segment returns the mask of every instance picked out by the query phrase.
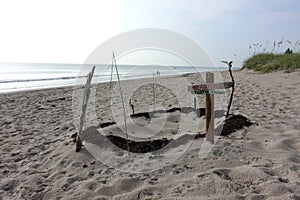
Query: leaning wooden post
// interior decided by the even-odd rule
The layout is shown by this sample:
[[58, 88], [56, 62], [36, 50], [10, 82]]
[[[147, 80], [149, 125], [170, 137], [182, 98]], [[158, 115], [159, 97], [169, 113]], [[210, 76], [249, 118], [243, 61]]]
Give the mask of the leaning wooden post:
[[[212, 143], [214, 143], [214, 106], [214, 94], [212, 93], [213, 94], [208, 93], [207, 95], [206, 93], [206, 141], [208, 141]], [[214, 83], [214, 74], [210, 72], [207, 72], [206, 75], [206, 82], [207, 84], [212, 83]]]
[[195, 95], [194, 100], [194, 107], [197, 117], [200, 117], [200, 109], [196, 108], [198, 107], [197, 104], [197, 98]]
[[80, 118], [79, 130], [77, 134], [76, 141], [76, 147], [75, 151], [78, 152], [81, 150], [82, 146], [82, 141], [80, 137], [82, 133], [85, 120], [86, 116], [86, 111], [90, 94], [90, 90], [92, 78], [95, 70], [95, 65], [92, 69], [92, 70], [87, 76], [87, 81], [84, 90], [83, 98], [82, 107]]

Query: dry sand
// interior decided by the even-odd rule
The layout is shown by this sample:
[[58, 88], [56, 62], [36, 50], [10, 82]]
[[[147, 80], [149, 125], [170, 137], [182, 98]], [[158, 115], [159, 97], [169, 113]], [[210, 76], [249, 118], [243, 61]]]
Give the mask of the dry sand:
[[[103, 84], [93, 91], [87, 118], [88, 124], [83, 136], [85, 145], [79, 153], [75, 153], [75, 146], [71, 137], [76, 131], [77, 115], [73, 116], [72, 104], [80, 106], [80, 88], [73, 92], [73, 88], [52, 89], [0, 95], [0, 153], [0, 199], [178, 199], [300, 199], [300, 72], [287, 73], [279, 72], [264, 74], [259, 74], [249, 71], [233, 72], [236, 79], [236, 88], [231, 113], [233, 114], [224, 126], [223, 134], [217, 139], [214, 146], [205, 143], [203, 138], [194, 139], [194, 135], [205, 133], [205, 117], [201, 114], [200, 119], [193, 108], [193, 95], [186, 91], [187, 80], [198, 84], [202, 80], [193, 74], [187, 75], [183, 78], [174, 77], [158, 79], [156, 87], [156, 112], [148, 113], [153, 110], [153, 93], [151, 80], [135, 80], [122, 83], [122, 87], [128, 115], [133, 113], [128, 102], [130, 98], [135, 110], [135, 116], [131, 118], [127, 116], [129, 139], [142, 142], [135, 150], [140, 151], [149, 140], [173, 139], [168, 145], [159, 150], [145, 153], [135, 152], [128, 156], [126, 151], [112, 144], [105, 136], [111, 135], [125, 137], [123, 124], [122, 105], [115, 85], [111, 98], [108, 84]], [[224, 122], [224, 117], [230, 90], [224, 95], [215, 95], [216, 103], [216, 127], [220, 128]], [[205, 108], [204, 97], [199, 96], [199, 106]], [[228, 73], [223, 73], [224, 80], [229, 81]], [[207, 147], [210, 151], [205, 154]]]

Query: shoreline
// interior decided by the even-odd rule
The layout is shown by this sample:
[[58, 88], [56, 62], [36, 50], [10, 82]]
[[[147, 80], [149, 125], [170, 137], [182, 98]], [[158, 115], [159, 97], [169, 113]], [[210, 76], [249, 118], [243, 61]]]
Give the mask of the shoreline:
[[[68, 87], [76, 87], [76, 80], [80, 80], [78, 78], [85, 80], [85, 76], [81, 76], [77, 78], [76, 78], [73, 84], [64, 85], [52, 86], [47, 86], [40, 88], [25, 89], [14, 91], [16, 90], [10, 91], [0, 92], [0, 95], [3, 94], [20, 92], [31, 91], [39, 90], [59, 88]], [[167, 75], [163, 75], [159, 77], [164, 78], [166, 78], [174, 76], [181, 76], [193, 73], [198, 73], [202, 74], [203, 73], [209, 72], [211, 71], [199, 71], [197, 72], [187, 72], [179, 74]], [[131, 77], [126, 79], [120, 80], [122, 81], [140, 79], [144, 79], [153, 78], [151, 77], [143, 77], [139, 78]], [[222, 68], [220, 69], [216, 68], [219, 70], [212, 71], [211, 72], [215, 72], [217, 71], [221, 73], [228, 70], [226, 67], [226, 69]], [[97, 84], [106, 83], [110, 81], [108, 80], [106, 81], [95, 83]], [[99, 79], [100, 76], [96, 75], [93, 79]], [[239, 68], [233, 69], [234, 70], [240, 70]], [[39, 80], [34, 80], [37, 81], [41, 81]], [[79, 82], [83, 82], [85, 81], [81, 81]], [[60, 80], [62, 79], [57, 79]], [[4, 83], [6, 83], [5, 81]]]

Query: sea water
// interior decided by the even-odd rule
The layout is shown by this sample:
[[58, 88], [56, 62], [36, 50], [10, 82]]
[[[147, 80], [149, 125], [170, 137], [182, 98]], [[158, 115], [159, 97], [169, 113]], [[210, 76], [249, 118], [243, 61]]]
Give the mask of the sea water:
[[[94, 65], [90, 64], [49, 64], [27, 63], [0, 63], [0, 93], [14, 92], [19, 91], [38, 89], [51, 88], [67, 86], [73, 86], [79, 83], [82, 78], [83, 81], [90, 70], [91, 70]], [[141, 78], [156, 76], [161, 75], [159, 76], [182, 75], [182, 74], [217, 70], [215, 67], [203, 67], [181, 66], [172, 66], [150, 65], [117, 65], [118, 71], [121, 80]], [[117, 79], [116, 73], [116, 69], [108, 65], [95, 65], [96, 69], [93, 76], [97, 77], [97, 82], [106, 82]], [[227, 70], [224, 67], [219, 70]]]

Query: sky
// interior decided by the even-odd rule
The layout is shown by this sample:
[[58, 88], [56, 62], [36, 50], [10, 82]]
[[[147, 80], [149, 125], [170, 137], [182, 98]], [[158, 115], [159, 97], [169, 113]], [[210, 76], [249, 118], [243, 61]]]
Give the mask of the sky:
[[[300, 38], [300, 0], [148, 0], [89, 0], [81, 1], [75, 0], [71, 1], [53, 0], [49, 1], [31, 0], [24, 1], [19, 0], [2, 1], [0, 4], [0, 62], [62, 63], [83, 63], [90, 53], [104, 42], [115, 36], [124, 32], [142, 28], [157, 28], [175, 31], [187, 37], [203, 47], [216, 65], [221, 65], [221, 60], [233, 60], [236, 66], [241, 66], [244, 60], [255, 52], [262, 51], [264, 47], [270, 52], [273, 48], [273, 43], [283, 41], [279, 49], [274, 48], [275, 53], [283, 51], [288, 47], [300, 50], [300, 45], [294, 45]], [[135, 59], [131, 56], [133, 64], [149, 64], [141, 56], [141, 60]], [[166, 58], [170, 64], [176, 64], [175, 58], [173, 62]], [[259, 42], [259, 46], [248, 46]], [[126, 62], [131, 62], [129, 55]], [[287, 40], [291, 41], [290, 45]]]

